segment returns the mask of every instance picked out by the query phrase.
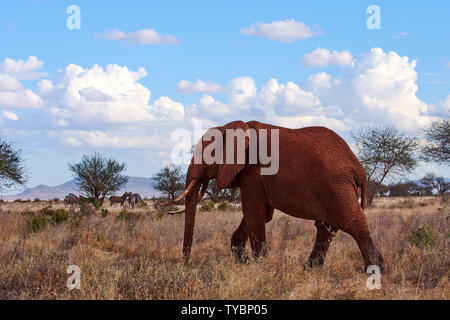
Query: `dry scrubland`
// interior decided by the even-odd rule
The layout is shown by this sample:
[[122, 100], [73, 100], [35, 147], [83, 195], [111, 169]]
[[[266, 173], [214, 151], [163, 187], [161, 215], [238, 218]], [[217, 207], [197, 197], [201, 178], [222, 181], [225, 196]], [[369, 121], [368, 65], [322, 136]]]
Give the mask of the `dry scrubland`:
[[[363, 260], [356, 244], [350, 236], [340, 231], [330, 247], [324, 267], [318, 270], [303, 270], [302, 265], [306, 260], [312, 248], [315, 236], [313, 222], [289, 217], [277, 211], [267, 227], [269, 253], [266, 258], [245, 265], [234, 262], [229, 247], [230, 237], [242, 218], [241, 211], [214, 211], [197, 213], [193, 248], [189, 265], [181, 264], [181, 252], [184, 222], [184, 216], [160, 216], [149, 208], [132, 210], [119, 216], [120, 208], [113, 209], [104, 217], [99, 213], [83, 216], [79, 212], [71, 213], [68, 219], [58, 224], [50, 225], [37, 232], [31, 232], [26, 222], [32, 216], [23, 212], [36, 211], [48, 205], [44, 203], [10, 203], [2, 205], [0, 215], [0, 299], [450, 299], [448, 245], [449, 205], [432, 198], [376, 199], [375, 207], [365, 210], [374, 240], [384, 256], [388, 273], [382, 276], [382, 289], [369, 291], [366, 287], [367, 276], [362, 271]], [[418, 248], [407, 241], [408, 234], [425, 223], [434, 230], [436, 238], [432, 248]], [[73, 263], [81, 268], [81, 290], [68, 291], [66, 268]], [[60, 203], [52, 208], [64, 208]]]

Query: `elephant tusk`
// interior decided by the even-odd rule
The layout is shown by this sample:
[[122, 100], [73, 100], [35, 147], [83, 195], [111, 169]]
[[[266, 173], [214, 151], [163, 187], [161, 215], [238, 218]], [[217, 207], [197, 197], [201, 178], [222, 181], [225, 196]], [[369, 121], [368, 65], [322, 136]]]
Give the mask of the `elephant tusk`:
[[207, 190], [209, 182], [208, 180], [207, 182], [203, 184], [201, 191], [199, 194], [198, 198], [198, 202], [200, 202], [205, 194]]
[[185, 210], [186, 209], [182, 209], [178, 211], [168, 212], [165, 214], [171, 215], [175, 215], [183, 213]]
[[170, 202], [160, 202], [156, 200], [154, 203], [154, 207], [159, 206], [165, 206], [173, 204]]
[[174, 200], [173, 204], [180, 202], [183, 199], [190, 193], [193, 188], [197, 185], [198, 181], [197, 179], [193, 179], [190, 183], [188, 187], [186, 189], [178, 198]]
[[[198, 180], [194, 178], [186, 189], [178, 198], [173, 201], [169, 201], [163, 202], [155, 201], [154, 205], [157, 206], [166, 206], [175, 204], [179, 202], [187, 196], [198, 182]], [[202, 188], [203, 195], [206, 190], [206, 188], [204, 192]]]

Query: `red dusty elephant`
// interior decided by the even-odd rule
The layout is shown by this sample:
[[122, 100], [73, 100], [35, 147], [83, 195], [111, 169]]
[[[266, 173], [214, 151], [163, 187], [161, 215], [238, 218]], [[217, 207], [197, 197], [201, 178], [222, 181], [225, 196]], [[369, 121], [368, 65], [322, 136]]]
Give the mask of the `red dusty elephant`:
[[[267, 251], [265, 226], [272, 218], [275, 208], [289, 215], [300, 218], [314, 220], [317, 231], [316, 241], [307, 264], [313, 268], [322, 265], [331, 240], [337, 231], [341, 230], [351, 235], [357, 243], [364, 259], [365, 267], [376, 265], [383, 271], [383, 258], [372, 241], [364, 212], [366, 188], [366, 175], [362, 166], [345, 141], [333, 131], [323, 127], [309, 127], [298, 129], [290, 129], [253, 121], [247, 122], [235, 121], [220, 127], [212, 128], [220, 131], [224, 138], [223, 149], [219, 156], [224, 161], [208, 162], [201, 158], [200, 162], [193, 157], [186, 176], [186, 190], [176, 201], [186, 198], [185, 205], [185, 224], [183, 250], [185, 262], [189, 259], [192, 243], [196, 210], [196, 206], [205, 193], [209, 180], [215, 178], [219, 188], [240, 187], [242, 202], [243, 219], [231, 238], [231, 249], [236, 258], [241, 260], [246, 242], [249, 238], [253, 256], [265, 255]], [[267, 135], [267, 150], [272, 150], [272, 136], [274, 131], [278, 133], [279, 156], [278, 171], [273, 174], [262, 174], [261, 169], [270, 165], [261, 163], [260, 159], [249, 161], [249, 147], [255, 136], [261, 140]], [[225, 140], [227, 129], [241, 129], [245, 132], [254, 131], [255, 135], [245, 137], [244, 160], [238, 161], [238, 139]], [[205, 151], [217, 140], [203, 136], [196, 148], [196, 153]], [[226, 159], [226, 153], [234, 149], [234, 161], [230, 164]], [[361, 203], [358, 202], [358, 187], [361, 188]], [[267, 132], [263, 137], [262, 132]]]

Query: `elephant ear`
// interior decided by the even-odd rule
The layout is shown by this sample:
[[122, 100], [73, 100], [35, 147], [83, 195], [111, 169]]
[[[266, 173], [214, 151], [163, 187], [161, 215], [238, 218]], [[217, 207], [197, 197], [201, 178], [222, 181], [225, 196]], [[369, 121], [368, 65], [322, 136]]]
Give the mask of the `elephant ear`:
[[[246, 151], [249, 146], [249, 137], [247, 136], [243, 139], [245, 139], [244, 149], [239, 144], [239, 140], [235, 138], [232, 139], [232, 141], [227, 141], [227, 133], [226, 129], [236, 130], [233, 132], [249, 133], [249, 129], [248, 125], [244, 122], [240, 121], [235, 121], [226, 125], [221, 128], [223, 136], [223, 164], [218, 164], [218, 167], [216, 179], [217, 185], [219, 189], [223, 189], [231, 186], [237, 175], [245, 168], [247, 160], [245, 157]], [[227, 163], [226, 159], [227, 159], [227, 144], [229, 144], [232, 143], [228, 148], [232, 148], [234, 151], [234, 158], [232, 163]], [[238, 151], [244, 158], [244, 163], [238, 163]], [[235, 131], [239, 129], [243, 131]]]

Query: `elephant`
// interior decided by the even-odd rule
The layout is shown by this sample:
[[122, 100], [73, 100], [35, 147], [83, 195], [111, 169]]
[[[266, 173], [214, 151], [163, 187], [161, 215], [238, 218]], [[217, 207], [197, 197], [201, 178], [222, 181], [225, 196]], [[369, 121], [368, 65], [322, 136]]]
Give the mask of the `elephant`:
[[[263, 138], [262, 131], [266, 132], [268, 150], [274, 142], [269, 139], [276, 131], [278, 135], [279, 167], [277, 172], [273, 174], [263, 175], [261, 169], [268, 166], [260, 161], [249, 161], [249, 147], [252, 137], [245, 136], [245, 160], [240, 162], [217, 161], [209, 164], [204, 160], [196, 161], [193, 156], [186, 175], [186, 189], [174, 202], [178, 202], [185, 198], [185, 220], [183, 250], [183, 260], [187, 263], [191, 252], [197, 203], [201, 200], [207, 189], [209, 180], [216, 179], [219, 189], [239, 187], [241, 192], [243, 219], [231, 238], [231, 253], [240, 261], [245, 260], [244, 248], [249, 238], [253, 257], [265, 256], [267, 252], [266, 233], [266, 224], [272, 220], [275, 209], [294, 217], [315, 221], [317, 231], [315, 243], [305, 266], [313, 268], [322, 266], [331, 241], [339, 229], [351, 235], [358, 245], [364, 260], [365, 268], [376, 264], [383, 273], [383, 257], [374, 244], [371, 237], [364, 211], [366, 195], [366, 172], [346, 142], [336, 132], [324, 127], [314, 126], [297, 129], [286, 128], [254, 121], [234, 121], [220, 127], [212, 128], [220, 131], [224, 137], [228, 129], [256, 132], [255, 138]], [[238, 155], [237, 145], [233, 137], [232, 146], [226, 139], [220, 156], [225, 159], [228, 150], [234, 150], [235, 161]], [[195, 152], [205, 152], [207, 147], [216, 141], [211, 138], [205, 139], [205, 134], [197, 145]], [[361, 202], [358, 201], [358, 188], [361, 188]]]

